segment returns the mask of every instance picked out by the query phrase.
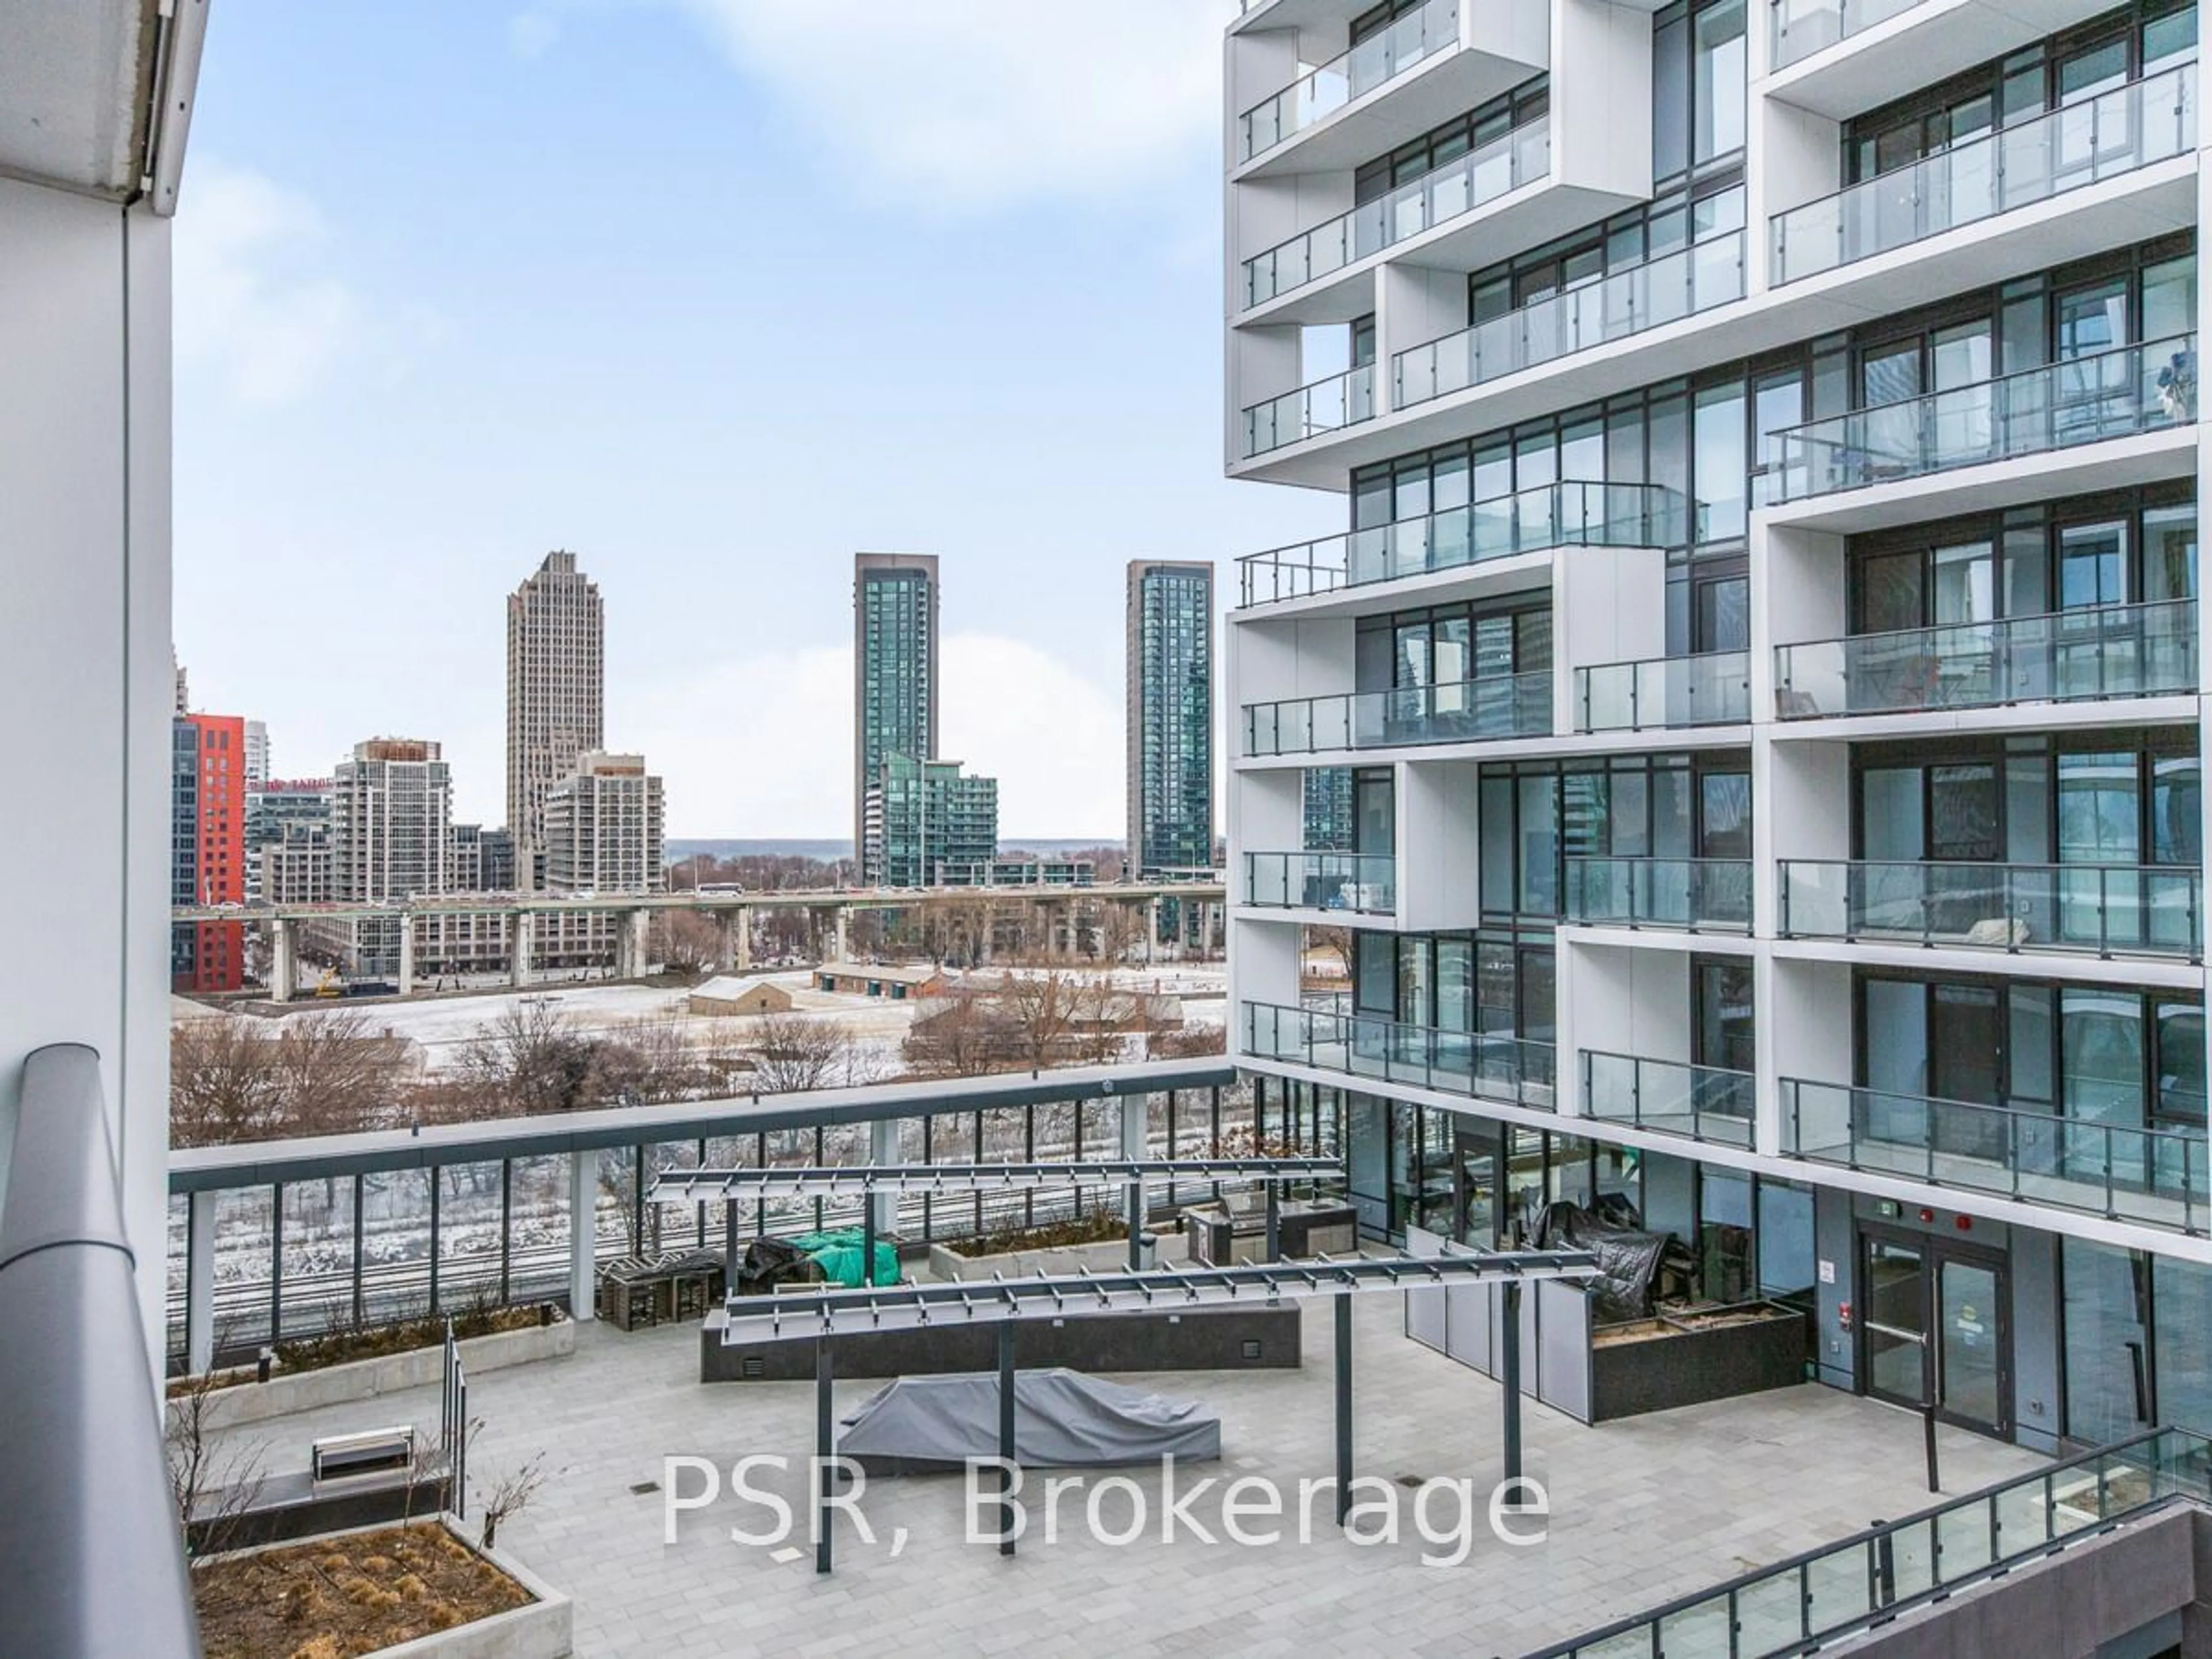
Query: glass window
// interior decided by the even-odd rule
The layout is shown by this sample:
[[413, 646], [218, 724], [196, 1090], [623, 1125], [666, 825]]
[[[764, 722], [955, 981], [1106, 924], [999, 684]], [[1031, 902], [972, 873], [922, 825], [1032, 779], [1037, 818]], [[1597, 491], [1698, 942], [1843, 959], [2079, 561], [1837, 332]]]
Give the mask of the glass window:
[[2197, 562], [2195, 506], [2191, 504], [2146, 509], [2142, 521], [2142, 599], [2149, 603], [2196, 597]]
[[2063, 1249], [2063, 1279], [2066, 1432], [2072, 1439], [2099, 1445], [2112, 1443], [2150, 1425], [2151, 1415], [2147, 1337], [2148, 1262], [2135, 1253], [2068, 1237]]
[[1479, 887], [1480, 907], [1486, 912], [1511, 911], [1516, 891], [1514, 791], [1512, 777], [1505, 774], [1483, 777], [1479, 786], [1478, 816], [1480, 865]]
[[1759, 1293], [1809, 1309], [1813, 1303], [1816, 1276], [1814, 1227], [1814, 1197], [1809, 1186], [1763, 1176], [1757, 1184], [1758, 1220], [1756, 1233]]
[[1558, 914], [1558, 842], [1557, 778], [1540, 775], [1519, 778], [1520, 889], [1519, 908], [1524, 915], [1547, 915]]
[[1662, 180], [1681, 173], [1688, 167], [1692, 104], [1689, 21], [1683, 16], [1658, 26], [1653, 34], [1652, 161], [1654, 179]]
[[1698, 539], [1705, 543], [1740, 538], [1745, 531], [1747, 480], [1744, 389], [1740, 383], [1707, 388], [1697, 393], [1695, 417], [1695, 495], [1700, 505], [1702, 522]]
[[2070, 1118], [2134, 1126], [2144, 1122], [2145, 1048], [2142, 999], [2137, 994], [2069, 987], [2063, 990], [2061, 1052], [2063, 1079], [2063, 1111]]
[[1693, 21], [1693, 94], [1692, 162], [1699, 165], [1744, 148], [1747, 73], [1745, 46], [1745, 6], [1742, 0], [1729, 0], [1695, 14]]
[[2207, 1127], [2206, 1061], [2206, 1035], [2203, 1007], [2200, 1002], [2160, 1000], [2154, 1004], [2159, 1053], [2158, 1091], [2154, 1108], [2157, 1116], [2201, 1131]]
[[2212, 1267], [2160, 1255], [2153, 1267], [2154, 1293], [2155, 1404], [2160, 1421], [2204, 1431], [2212, 1427], [2212, 1321], [2206, 1315], [2212, 1304]]

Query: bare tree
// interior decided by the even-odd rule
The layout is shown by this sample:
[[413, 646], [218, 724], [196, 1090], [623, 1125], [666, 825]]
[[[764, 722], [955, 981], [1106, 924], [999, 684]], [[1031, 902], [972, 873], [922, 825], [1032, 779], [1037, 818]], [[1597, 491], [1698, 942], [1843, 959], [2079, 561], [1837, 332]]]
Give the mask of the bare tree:
[[834, 1018], [813, 1018], [793, 1012], [763, 1015], [756, 1030], [755, 1075], [760, 1093], [794, 1092], [829, 1087], [842, 1080], [854, 1047], [854, 1035]]
[[1022, 1061], [1040, 1068], [1053, 1064], [1071, 1035], [1078, 998], [1074, 977], [1055, 967], [1044, 971], [1010, 974], [994, 999], [1008, 1019], [1018, 1045]]
[[222, 1373], [211, 1370], [188, 1378], [167, 1401], [165, 1446], [172, 1495], [180, 1528], [194, 1555], [216, 1554], [237, 1543], [246, 1516], [258, 1500], [264, 1480], [265, 1442], [243, 1441], [221, 1446], [213, 1440], [211, 1402], [225, 1384]]
[[923, 1008], [902, 1041], [902, 1054], [909, 1066], [921, 1075], [947, 1078], [980, 1075], [1011, 1065], [1012, 1040], [1006, 1031], [1005, 1017], [994, 1006], [992, 999], [963, 992]]
[[[672, 972], [694, 976], [720, 965], [721, 930], [716, 921], [693, 910], [672, 909], [655, 912], [649, 930], [648, 957]], [[746, 925], [741, 912], [731, 925], [738, 927]]]
[[387, 1121], [411, 1085], [405, 1042], [373, 1029], [366, 1013], [351, 1012], [297, 1014], [276, 1026], [237, 1015], [181, 1022], [172, 1031], [171, 1106], [173, 1145], [228, 1144], [291, 1135], [349, 1133]]
[[596, 1048], [546, 999], [525, 997], [510, 1000], [495, 1020], [481, 1026], [459, 1051], [456, 1067], [461, 1079], [475, 1090], [483, 1106], [493, 1114], [539, 1115], [574, 1110], [596, 1103], [594, 1074]]
[[[496, 1477], [480, 1498], [483, 1517], [481, 1544], [487, 1550], [495, 1547], [497, 1530], [501, 1524], [526, 1508], [550, 1476], [544, 1467], [544, 1453], [533, 1454], [520, 1466]], [[481, 1419], [469, 1426], [471, 1440]]]

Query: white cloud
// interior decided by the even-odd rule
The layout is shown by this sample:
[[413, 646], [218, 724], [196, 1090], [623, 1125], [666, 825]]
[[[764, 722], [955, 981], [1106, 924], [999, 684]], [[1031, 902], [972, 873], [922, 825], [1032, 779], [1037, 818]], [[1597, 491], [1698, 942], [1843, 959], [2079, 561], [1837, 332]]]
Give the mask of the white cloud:
[[1228, 0], [1121, 0], [1107, 10], [1047, 0], [856, 0], [836, 8], [787, 0], [673, 0], [701, 22], [742, 69], [771, 85], [819, 140], [832, 147], [876, 193], [943, 212], [974, 212], [1035, 198], [1125, 193], [1146, 185], [1218, 133], [1222, 30], [1233, 14]]
[[295, 401], [356, 346], [362, 325], [362, 304], [347, 283], [313, 268], [313, 258], [328, 237], [317, 204], [263, 174], [203, 157], [194, 163], [190, 212], [179, 216], [174, 241], [175, 338], [180, 364], [211, 369], [233, 395], [251, 404], [276, 405]]
[[516, 15], [508, 21], [507, 32], [508, 47], [519, 58], [532, 59], [543, 56], [557, 42], [562, 32], [561, 21], [555, 13], [545, 9], [537, 9]]
[[[852, 659], [849, 647], [791, 652], [723, 663], [682, 679], [641, 686], [611, 712], [607, 736], [617, 747], [641, 749], [666, 781], [672, 835], [846, 837], [852, 832]], [[1122, 821], [1122, 714], [1118, 700], [1035, 647], [1000, 636], [962, 634], [944, 639], [944, 757], [964, 761], [970, 771], [999, 777], [1002, 834], [1114, 836]]]

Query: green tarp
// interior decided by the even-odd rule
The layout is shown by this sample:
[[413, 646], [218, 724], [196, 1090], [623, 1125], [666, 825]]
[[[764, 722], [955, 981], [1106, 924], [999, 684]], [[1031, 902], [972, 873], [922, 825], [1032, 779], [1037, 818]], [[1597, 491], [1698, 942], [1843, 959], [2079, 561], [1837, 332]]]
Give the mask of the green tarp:
[[[820, 1265], [830, 1282], [842, 1286], [858, 1287], [863, 1284], [864, 1234], [857, 1228], [800, 1235], [790, 1240], [793, 1246]], [[896, 1251], [891, 1244], [879, 1240], [876, 1244], [874, 1284], [884, 1286], [897, 1283], [899, 1275]]]

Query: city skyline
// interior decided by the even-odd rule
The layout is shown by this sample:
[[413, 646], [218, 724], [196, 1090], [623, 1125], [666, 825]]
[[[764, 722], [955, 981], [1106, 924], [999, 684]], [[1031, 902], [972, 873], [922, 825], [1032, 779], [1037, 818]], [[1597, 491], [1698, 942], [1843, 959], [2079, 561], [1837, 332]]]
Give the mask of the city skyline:
[[[961, 594], [945, 651], [944, 750], [1000, 776], [1004, 827], [1013, 836], [1115, 839], [1121, 810], [1122, 641], [1069, 606], [1115, 607], [1127, 559], [1224, 559], [1323, 527], [1324, 504], [1238, 491], [1218, 477], [1220, 425], [1210, 405], [1219, 319], [1204, 280], [1218, 249], [1218, 31], [1234, 7], [1174, 0], [1138, 6], [1128, 40], [1102, 47], [1128, 72], [1036, 100], [1080, 25], [1072, 14], [979, 33], [1023, 64], [973, 62], [957, 21], [921, 15], [827, 58], [672, 10], [550, 9], [511, 40], [505, 19], [400, 5], [349, 67], [331, 64], [312, 20], [248, 0], [224, 8], [194, 141], [194, 214], [179, 219], [177, 641], [203, 704], [265, 720], [278, 775], [323, 774], [362, 732], [422, 731], [445, 744], [464, 820], [501, 820], [502, 690], [491, 609], [547, 548], [572, 548], [622, 611], [607, 647], [607, 735], [671, 780], [672, 836], [849, 836], [849, 555], [861, 546], [935, 550]], [[397, 80], [416, 88], [419, 118], [373, 153], [336, 138], [371, 86]], [[953, 104], [984, 141], [961, 151], [889, 71], [921, 52], [960, 82]], [[605, 74], [657, 86], [649, 119], [601, 122], [583, 88]], [[553, 213], [519, 202], [494, 182], [556, 157], [576, 196]], [[656, 271], [650, 304], [618, 301], [612, 250], [623, 269]], [[777, 279], [755, 257], [764, 242], [790, 248], [809, 280]], [[1048, 351], [998, 349], [1018, 337], [1051, 341]], [[854, 106], [872, 112], [866, 132], [836, 119]], [[425, 171], [453, 186], [424, 201]]]

